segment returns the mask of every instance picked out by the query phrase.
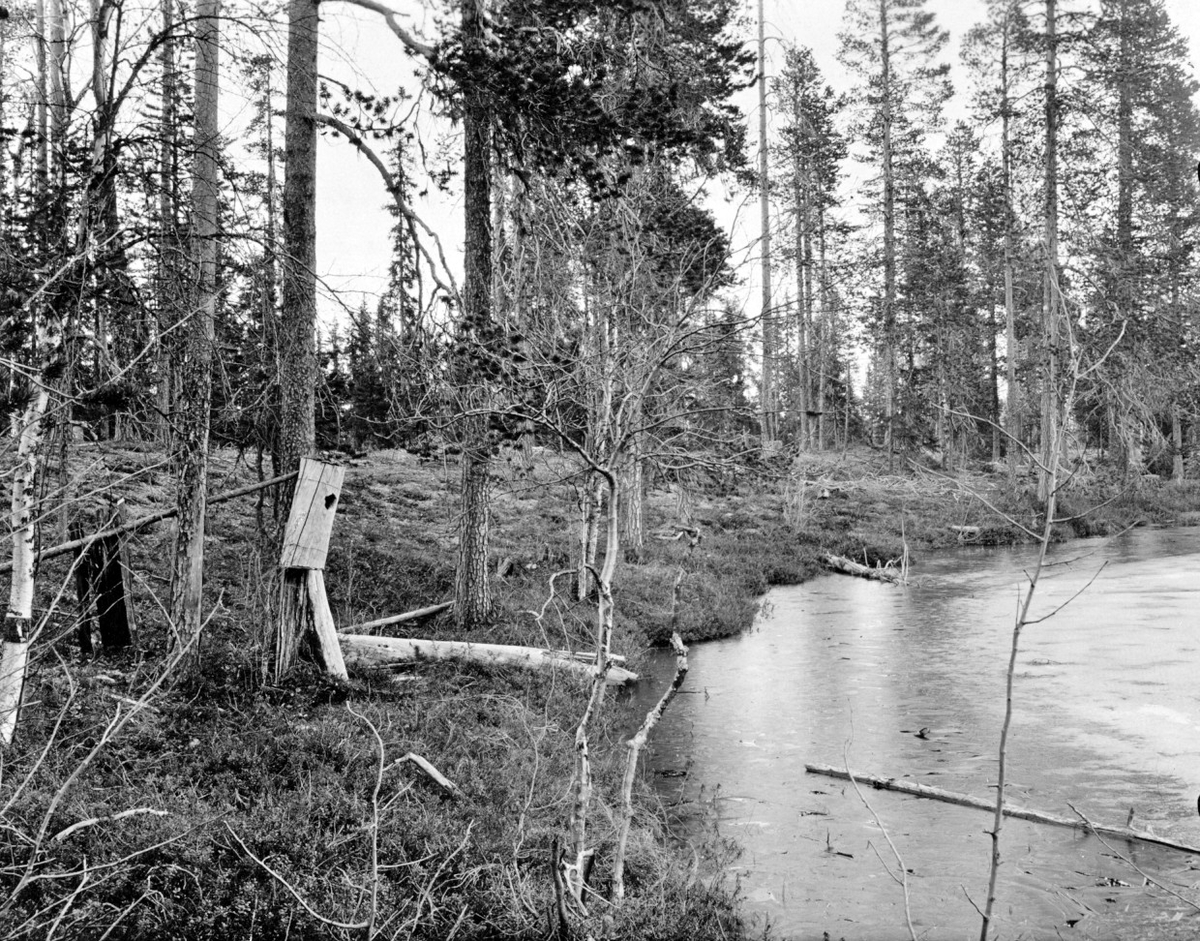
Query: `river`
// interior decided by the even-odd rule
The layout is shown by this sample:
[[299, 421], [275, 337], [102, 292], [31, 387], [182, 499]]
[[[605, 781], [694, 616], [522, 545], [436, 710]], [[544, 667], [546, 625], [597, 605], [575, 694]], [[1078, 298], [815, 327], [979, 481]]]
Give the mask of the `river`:
[[[922, 558], [904, 588], [834, 574], [768, 594], [753, 630], [736, 638], [693, 646], [687, 683], [654, 734], [650, 762], [657, 787], [685, 835], [718, 834], [743, 847], [731, 870], [741, 882], [747, 911], [770, 924], [776, 938], [907, 938], [904, 898], [887, 832], [909, 871], [909, 907], [918, 937], [932, 941], [977, 936], [986, 889], [990, 814], [864, 787], [868, 807], [847, 782], [805, 773], [808, 761], [912, 780], [985, 798], [994, 797], [1007, 656], [1023, 573], [1036, 559], [1033, 549], [964, 549]], [[1096, 822], [1133, 826], [1200, 847], [1200, 529], [1138, 530], [1115, 539], [1077, 541], [1054, 547], [1035, 599], [1033, 617], [1060, 611], [1023, 632], [1015, 684], [1015, 710], [1009, 750], [1009, 802], [1068, 817], [1071, 803]], [[1200, 902], [1200, 857], [1118, 841], [1110, 850], [1092, 835], [1010, 819], [1004, 825], [996, 923], [1003, 938], [1200, 937], [1200, 918], [1195, 909], [1152, 885], [1122, 855], [1169, 888]], [[651, 702], [671, 673], [673, 657], [656, 659], [640, 697]]]

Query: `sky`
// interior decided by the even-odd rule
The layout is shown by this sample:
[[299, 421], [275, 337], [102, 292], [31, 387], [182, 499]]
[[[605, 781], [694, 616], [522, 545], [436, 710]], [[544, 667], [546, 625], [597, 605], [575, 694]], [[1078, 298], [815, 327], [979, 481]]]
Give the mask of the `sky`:
[[[390, 231], [393, 221], [384, 208], [388, 198], [377, 171], [343, 139], [323, 138], [318, 155], [318, 270], [326, 289], [320, 308], [327, 319], [346, 307], [353, 309], [366, 297], [369, 308], [386, 283], [386, 272], [390, 257]], [[321, 73], [386, 95], [401, 86], [412, 87], [414, 66], [379, 15], [344, 2], [326, 2], [322, 4]], [[844, 5], [840, 0], [765, 0], [768, 76], [774, 72], [773, 61], [782, 61], [780, 40], [810, 46], [827, 81], [841, 92], [852, 83], [835, 58]], [[441, 237], [452, 264], [458, 264], [462, 235], [461, 199], [455, 194], [418, 198], [413, 208]], [[983, 18], [984, 0], [929, 0], [927, 7], [952, 37], [947, 53], [954, 79], [958, 64], [957, 45], [962, 35]], [[757, 234], [757, 212], [752, 195], [741, 194], [723, 214], [735, 227], [733, 247], [749, 250]], [[1200, 66], [1200, 0], [1167, 0], [1166, 5], [1174, 23], [1191, 43], [1193, 66]], [[400, 13], [401, 22], [418, 34], [434, 35], [433, 15], [422, 0], [392, 0], [391, 7]], [[749, 94], [742, 103], [752, 124], [751, 147], [757, 139], [757, 99]], [[758, 291], [750, 277], [742, 286], [751, 306]], [[754, 16], [754, 0], [746, 0], [746, 15]], [[742, 200], [746, 211], [737, 211]]]

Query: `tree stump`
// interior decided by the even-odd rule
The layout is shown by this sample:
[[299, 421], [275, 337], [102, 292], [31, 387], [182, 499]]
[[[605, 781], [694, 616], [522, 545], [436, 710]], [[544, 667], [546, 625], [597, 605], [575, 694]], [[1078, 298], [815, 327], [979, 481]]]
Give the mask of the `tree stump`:
[[282, 572], [280, 606], [274, 646], [274, 677], [277, 682], [294, 662], [302, 641], [311, 639], [311, 650], [319, 665], [331, 676], [345, 680], [348, 676], [325, 590], [323, 574], [333, 522], [345, 472], [344, 467], [304, 458], [301, 462], [283, 540], [280, 564]]
[[[134, 644], [135, 628], [131, 596], [130, 573], [125, 542], [121, 534], [110, 534], [91, 540], [77, 551], [75, 577], [79, 609], [78, 642], [83, 656], [93, 656], [97, 651], [97, 639], [101, 651], [119, 650]], [[72, 538], [83, 538], [87, 529], [97, 533], [124, 524], [126, 515], [125, 508], [120, 505], [114, 518], [106, 514], [87, 521], [78, 518], [71, 524]]]

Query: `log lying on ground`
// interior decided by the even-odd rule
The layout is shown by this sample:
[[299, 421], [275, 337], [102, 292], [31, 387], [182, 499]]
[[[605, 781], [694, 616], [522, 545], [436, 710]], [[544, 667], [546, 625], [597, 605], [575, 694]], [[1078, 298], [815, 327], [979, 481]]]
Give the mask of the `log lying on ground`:
[[[995, 802], [902, 779], [884, 777], [818, 764], [805, 764], [807, 772], [847, 780], [852, 779], [879, 788], [995, 813]], [[1122, 826], [1109, 826], [1092, 823], [1083, 819], [1062, 817], [1006, 804], [1003, 809], [1004, 815], [1037, 823], [1095, 832], [1099, 834], [1161, 846], [1187, 853], [1200, 855], [1200, 849], [1149, 833]]]
[[821, 558], [828, 567], [838, 572], [864, 578], [895, 583], [900, 580], [901, 574], [898, 569], [879, 567], [873, 568], [853, 561], [847, 558], [830, 554], [824, 554]]
[[[558, 669], [590, 677], [594, 671], [593, 664], [575, 659], [560, 652], [537, 648], [493, 644], [382, 637], [343, 633], [338, 635], [347, 664], [374, 667], [384, 667], [415, 660], [457, 660], [495, 665], [510, 665], [533, 669]], [[610, 665], [607, 676], [608, 685], [623, 685], [637, 680], [637, 674], [619, 666]]]

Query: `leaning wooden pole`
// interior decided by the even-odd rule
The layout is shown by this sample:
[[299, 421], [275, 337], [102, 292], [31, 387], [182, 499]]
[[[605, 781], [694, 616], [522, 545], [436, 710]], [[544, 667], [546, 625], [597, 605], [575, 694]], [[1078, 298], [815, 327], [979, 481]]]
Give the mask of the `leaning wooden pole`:
[[[95, 542], [142, 530], [154, 524], [176, 516], [178, 512], [178, 507], [172, 507], [130, 521], [94, 534], [73, 539], [41, 551], [35, 556], [38, 562], [77, 551]], [[273, 486], [290, 481], [297, 476], [297, 472], [291, 472], [254, 484], [208, 498], [206, 503], [208, 507], [254, 493]], [[11, 561], [0, 564], [0, 574], [11, 572], [14, 566]]]
[[[906, 780], [875, 775], [822, 764], [805, 764], [806, 772], [868, 784], [877, 789], [889, 790], [914, 796], [995, 813], [998, 805], [991, 801]], [[1067, 818], [1004, 803], [1001, 808], [1002, 815], [1037, 823], [1092, 832], [1102, 835], [1141, 842], [1192, 854], [1200, 854], [1200, 848], [1127, 827], [1100, 825], [1079, 817]]]

